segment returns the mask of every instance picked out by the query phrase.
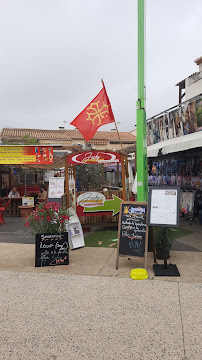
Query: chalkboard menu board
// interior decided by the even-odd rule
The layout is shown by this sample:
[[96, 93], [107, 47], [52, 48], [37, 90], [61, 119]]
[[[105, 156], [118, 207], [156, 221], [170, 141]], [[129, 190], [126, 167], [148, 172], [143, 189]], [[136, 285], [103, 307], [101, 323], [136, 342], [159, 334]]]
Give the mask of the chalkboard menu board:
[[35, 267], [49, 266], [64, 265], [68, 265], [69, 263], [69, 259], [68, 238], [68, 234], [69, 233], [66, 232], [59, 234], [36, 234], [35, 253]]
[[147, 213], [147, 208], [148, 204], [145, 202], [132, 202], [126, 201], [121, 203], [121, 206], [119, 216], [119, 231], [118, 238], [117, 255], [117, 259], [116, 268], [118, 268], [118, 263], [119, 255], [131, 256], [138, 257], [145, 257], [145, 266], [146, 264], [146, 259], [148, 243]]

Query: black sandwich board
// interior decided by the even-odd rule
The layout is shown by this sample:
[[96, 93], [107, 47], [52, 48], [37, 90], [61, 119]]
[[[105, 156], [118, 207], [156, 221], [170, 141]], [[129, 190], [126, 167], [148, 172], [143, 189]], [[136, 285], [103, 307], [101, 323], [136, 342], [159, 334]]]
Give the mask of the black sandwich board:
[[64, 265], [69, 265], [69, 254], [68, 237], [68, 233], [66, 232], [61, 232], [63, 233], [53, 234], [36, 234], [35, 251], [35, 267], [49, 266]]
[[144, 258], [144, 265], [146, 269], [147, 254], [148, 246], [148, 238], [147, 215], [147, 208], [148, 204], [145, 202], [140, 202], [122, 201], [120, 207], [119, 217], [118, 236], [117, 253], [116, 264], [116, 268], [118, 270], [119, 256], [138, 257]]

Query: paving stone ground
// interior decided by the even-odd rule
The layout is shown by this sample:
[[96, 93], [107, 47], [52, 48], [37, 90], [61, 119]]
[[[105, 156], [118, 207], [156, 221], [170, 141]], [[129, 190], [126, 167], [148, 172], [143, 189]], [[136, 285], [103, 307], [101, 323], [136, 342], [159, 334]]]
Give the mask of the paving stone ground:
[[46, 360], [79, 359], [121, 359], [142, 360], [146, 359], [155, 360], [199, 360], [201, 356], [202, 333], [201, 312], [202, 294], [201, 284], [196, 284], [149, 280], [139, 281], [124, 278], [54, 274], [43, 274], [1, 271], [0, 276], [1, 287], [0, 298], [1, 307], [0, 314], [0, 360], [28, 360], [42, 359]]
[[[120, 258], [119, 269], [115, 270], [116, 249], [100, 248], [85, 248], [70, 252], [70, 265], [44, 268], [34, 268], [34, 244], [32, 239], [28, 244], [24, 230], [16, 226], [16, 233], [19, 241], [14, 243], [15, 234], [9, 234], [8, 228], [2, 226], [0, 235], [0, 360], [46, 360], [81, 359], [120, 360], [124, 359], [139, 360], [200, 360], [202, 351], [202, 276], [201, 227], [197, 225], [191, 246], [196, 251], [171, 251], [171, 262], [176, 264], [181, 274], [180, 278], [164, 278], [154, 277], [152, 268], [153, 260], [149, 252], [148, 266], [149, 280], [135, 281], [129, 278], [131, 268], [141, 266], [141, 261]], [[181, 244], [191, 244], [185, 236]], [[27, 238], [31, 239], [30, 234]]]

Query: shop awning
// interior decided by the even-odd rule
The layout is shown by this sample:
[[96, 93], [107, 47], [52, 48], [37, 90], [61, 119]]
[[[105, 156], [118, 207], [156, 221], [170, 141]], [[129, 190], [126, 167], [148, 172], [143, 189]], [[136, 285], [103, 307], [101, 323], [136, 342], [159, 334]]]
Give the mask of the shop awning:
[[147, 151], [147, 156], [148, 158], [152, 157], [156, 157], [161, 154], [162, 155], [164, 155], [177, 152], [189, 150], [189, 149], [202, 148], [202, 131], [201, 131], [186, 135], [180, 137], [160, 142], [150, 146], [148, 146]]

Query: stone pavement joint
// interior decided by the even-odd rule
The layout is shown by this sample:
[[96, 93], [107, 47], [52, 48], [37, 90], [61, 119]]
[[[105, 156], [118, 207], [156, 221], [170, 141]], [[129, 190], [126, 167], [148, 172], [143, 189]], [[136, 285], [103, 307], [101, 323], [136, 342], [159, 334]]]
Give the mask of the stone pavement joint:
[[179, 283], [178, 284], [178, 292], [179, 306], [180, 318], [182, 330], [182, 339], [183, 343], [184, 355], [184, 359], [186, 359], [185, 349], [185, 345], [184, 332], [183, 326], [182, 315], [182, 311], [180, 298], [180, 294]]

